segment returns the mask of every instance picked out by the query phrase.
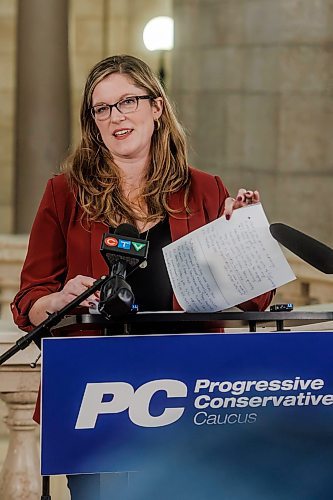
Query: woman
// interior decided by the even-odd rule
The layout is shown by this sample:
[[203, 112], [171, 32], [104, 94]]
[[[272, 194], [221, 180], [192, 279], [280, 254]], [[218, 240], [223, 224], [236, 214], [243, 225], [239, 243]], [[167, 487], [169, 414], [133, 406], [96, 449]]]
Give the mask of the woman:
[[[164, 310], [179, 309], [171, 288], [162, 255], [162, 247], [224, 214], [228, 220], [234, 209], [259, 200], [259, 192], [240, 189], [235, 199], [230, 197], [220, 178], [188, 167], [185, 136], [160, 82], [144, 62], [131, 55], [108, 57], [94, 66], [87, 79], [81, 109], [81, 142], [72, 156], [64, 163], [63, 173], [49, 180], [32, 228], [27, 256], [22, 270], [20, 290], [13, 301], [12, 308], [15, 321], [21, 329], [28, 331], [47, 317], [47, 312], [56, 312], [93, 284], [94, 280], [107, 272], [107, 267], [99, 251], [102, 235], [110, 227], [114, 228], [124, 222], [135, 225], [143, 238], [149, 234], [150, 248], [148, 267], [135, 272], [130, 282], [140, 310]], [[245, 310], [265, 310], [272, 297], [271, 292], [240, 305]], [[89, 306], [89, 299], [81, 304]]]

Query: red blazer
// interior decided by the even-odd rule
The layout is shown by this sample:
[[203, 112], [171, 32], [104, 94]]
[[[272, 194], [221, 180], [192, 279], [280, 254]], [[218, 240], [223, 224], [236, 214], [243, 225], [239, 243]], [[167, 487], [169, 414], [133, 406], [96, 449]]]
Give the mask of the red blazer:
[[[32, 227], [27, 254], [22, 270], [20, 288], [11, 305], [14, 320], [20, 329], [30, 331], [33, 327], [29, 320], [28, 313], [35, 301], [43, 296], [60, 290], [68, 280], [80, 274], [97, 278], [108, 273], [108, 268], [99, 251], [103, 233], [109, 228], [103, 223], [93, 222], [90, 230], [82, 227], [81, 220], [82, 211], [67, 183], [66, 177], [62, 174], [49, 180]], [[222, 215], [225, 199], [229, 194], [219, 177], [191, 168], [191, 187], [189, 200], [190, 216], [183, 211], [169, 218], [172, 242]], [[273, 296], [273, 292], [269, 292], [238, 306], [244, 310], [265, 310]], [[183, 190], [170, 194], [169, 203], [173, 209], [181, 209], [183, 201]], [[180, 306], [174, 297], [173, 310], [180, 310]]]
[[[11, 305], [14, 321], [22, 330], [29, 331], [33, 329], [28, 316], [29, 310], [37, 299], [43, 296], [60, 290], [68, 280], [80, 274], [97, 278], [108, 273], [108, 268], [99, 250], [103, 234], [108, 228], [104, 223], [92, 223], [90, 230], [82, 227], [81, 220], [82, 211], [67, 183], [65, 176], [61, 174], [49, 180], [32, 227], [27, 254], [22, 270], [20, 288]], [[225, 200], [228, 193], [220, 178], [191, 168], [191, 187], [189, 200], [190, 216], [183, 211], [169, 218], [172, 242], [222, 215]], [[265, 310], [272, 299], [274, 292], [269, 292], [238, 306], [244, 310]], [[173, 209], [182, 209], [183, 191], [170, 194], [169, 203]], [[39, 396], [33, 419], [39, 423]], [[173, 310], [181, 310], [174, 296]]]

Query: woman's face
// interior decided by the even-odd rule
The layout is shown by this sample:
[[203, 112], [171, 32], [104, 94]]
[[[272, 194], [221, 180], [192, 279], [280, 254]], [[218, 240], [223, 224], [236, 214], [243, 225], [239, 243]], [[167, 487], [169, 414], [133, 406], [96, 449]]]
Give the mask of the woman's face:
[[[136, 110], [127, 114], [122, 114], [116, 107], [112, 107], [111, 116], [105, 120], [99, 121], [95, 115], [95, 122], [104, 143], [112, 155], [115, 162], [128, 159], [146, 159], [149, 154], [152, 135], [154, 131], [154, 121], [160, 117], [162, 112], [162, 98], [157, 98], [152, 101], [149, 99], [140, 99]], [[92, 95], [92, 106], [104, 104], [114, 104], [128, 97], [147, 95], [147, 91], [135, 85], [131, 79], [126, 75], [115, 73], [108, 76], [96, 85]]]

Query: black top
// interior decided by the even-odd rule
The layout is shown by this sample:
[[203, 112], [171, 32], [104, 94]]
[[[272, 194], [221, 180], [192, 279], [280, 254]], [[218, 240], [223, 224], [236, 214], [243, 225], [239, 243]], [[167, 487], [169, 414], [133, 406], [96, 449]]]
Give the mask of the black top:
[[[139, 268], [132, 273], [126, 280], [130, 285], [134, 294], [135, 302], [139, 306], [139, 311], [168, 311], [172, 310], [172, 300], [173, 294], [162, 251], [162, 247], [171, 243], [171, 234], [167, 216], [163, 221], [161, 221], [151, 228], [148, 233], [149, 248], [146, 268]], [[145, 239], [147, 233], [141, 233], [140, 238]]]

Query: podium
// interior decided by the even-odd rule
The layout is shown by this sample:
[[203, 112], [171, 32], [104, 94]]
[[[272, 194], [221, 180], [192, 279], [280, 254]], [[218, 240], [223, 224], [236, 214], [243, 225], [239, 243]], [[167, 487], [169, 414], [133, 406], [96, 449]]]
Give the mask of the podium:
[[130, 334], [137, 333], [142, 335], [154, 333], [186, 333], [226, 328], [248, 327], [249, 332], [255, 332], [258, 326], [264, 326], [281, 331], [290, 327], [324, 322], [333, 321], [333, 312], [290, 311], [286, 312], [255, 312], [251, 311], [245, 312], [238, 311], [234, 312], [199, 313], [169, 312], [145, 312], [129, 315], [125, 320], [107, 319], [100, 314], [90, 314], [85, 312], [83, 308], [78, 308], [75, 313], [67, 316], [54, 328], [56, 335], [65, 336], [71, 332], [95, 330], [101, 331], [106, 335], [113, 335], [115, 330], [119, 333]]
[[[108, 321], [98, 315], [78, 314], [65, 318], [55, 330], [58, 337], [43, 340], [42, 397], [42, 475], [129, 472], [128, 490], [116, 496], [110, 494], [104, 498], [137, 500], [146, 499], [281, 500], [332, 499], [333, 435], [332, 429], [333, 407], [333, 332], [298, 332], [286, 331], [291, 325], [333, 320], [333, 313], [237, 313], [204, 314], [166, 313], [141, 313], [129, 318], [126, 322]], [[242, 326], [250, 324], [249, 333], [218, 334], [206, 332], [217, 327]], [[282, 322], [282, 332], [255, 333], [255, 326], [273, 323], [273, 330]], [[64, 337], [82, 330], [104, 332], [102, 336]]]

